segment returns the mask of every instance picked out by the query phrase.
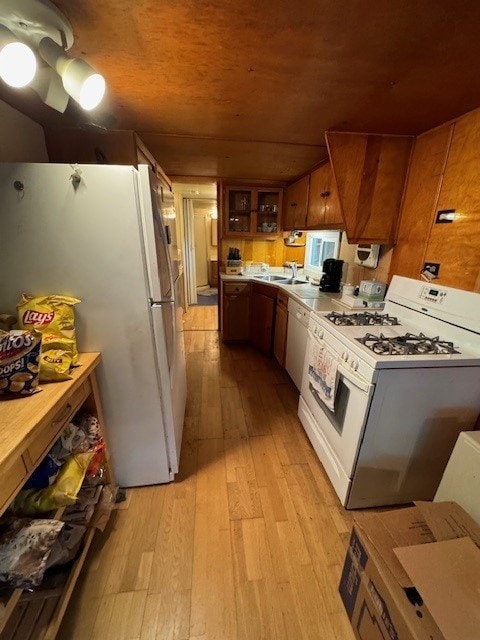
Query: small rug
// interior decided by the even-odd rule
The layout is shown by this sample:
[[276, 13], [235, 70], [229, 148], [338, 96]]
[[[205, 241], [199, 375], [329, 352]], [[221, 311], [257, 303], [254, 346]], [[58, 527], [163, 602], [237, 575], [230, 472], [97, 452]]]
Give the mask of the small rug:
[[213, 306], [218, 305], [218, 295], [216, 294], [211, 294], [203, 295], [203, 291], [202, 294], [197, 294], [197, 305], [202, 306]]
[[201, 289], [197, 290], [197, 295], [206, 296], [211, 296], [218, 295], [218, 289], [215, 287], [207, 287], [209, 288]]

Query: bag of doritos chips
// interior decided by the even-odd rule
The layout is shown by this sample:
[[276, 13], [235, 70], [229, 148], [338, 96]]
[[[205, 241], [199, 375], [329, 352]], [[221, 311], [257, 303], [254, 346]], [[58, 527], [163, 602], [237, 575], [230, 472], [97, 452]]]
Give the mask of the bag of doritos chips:
[[41, 333], [35, 330], [13, 330], [8, 332], [0, 331], [0, 394], [9, 393], [27, 395], [31, 394], [38, 390], [39, 378], [39, 361], [41, 345]]

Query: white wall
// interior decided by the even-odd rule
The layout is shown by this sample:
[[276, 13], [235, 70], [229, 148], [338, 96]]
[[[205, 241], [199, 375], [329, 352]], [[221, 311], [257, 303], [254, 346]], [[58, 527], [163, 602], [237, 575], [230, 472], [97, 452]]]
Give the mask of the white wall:
[[6, 103], [0, 100], [0, 162], [48, 162], [48, 157], [43, 128], [38, 124]]

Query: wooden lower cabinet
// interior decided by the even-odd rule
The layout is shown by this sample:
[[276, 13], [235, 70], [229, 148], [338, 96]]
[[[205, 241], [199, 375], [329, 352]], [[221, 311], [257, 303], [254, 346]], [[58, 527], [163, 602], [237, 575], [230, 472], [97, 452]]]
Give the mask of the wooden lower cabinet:
[[275, 357], [281, 366], [285, 365], [286, 344], [287, 340], [288, 314], [288, 296], [282, 292], [279, 292], [277, 296], [277, 301], [275, 322], [274, 343], [273, 349]]
[[225, 341], [248, 341], [250, 337], [250, 315], [251, 287], [250, 283], [237, 283], [225, 282], [223, 285], [222, 308], [222, 339]]
[[274, 354], [279, 363], [284, 366], [286, 348], [288, 309], [288, 295], [273, 286], [257, 282], [243, 282], [224, 281], [222, 285], [222, 341], [248, 341], [265, 355], [270, 355]]
[[251, 332], [251, 340], [252, 344], [265, 354], [271, 354], [272, 348], [274, 328], [275, 306], [275, 300], [261, 293], [254, 291], [252, 295], [252, 309]]
[[271, 355], [273, 351], [273, 342], [275, 322], [275, 313], [277, 293], [277, 288], [260, 283], [253, 283], [252, 288], [252, 302], [251, 325], [250, 339], [253, 345], [266, 355]]

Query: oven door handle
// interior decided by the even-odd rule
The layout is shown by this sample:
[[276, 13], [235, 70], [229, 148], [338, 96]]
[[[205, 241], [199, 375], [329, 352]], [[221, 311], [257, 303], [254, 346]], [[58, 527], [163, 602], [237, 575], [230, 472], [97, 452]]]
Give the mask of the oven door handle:
[[338, 364], [337, 371], [347, 380], [355, 386], [364, 392], [368, 394], [373, 386], [366, 381], [362, 379], [357, 375], [343, 365]]

